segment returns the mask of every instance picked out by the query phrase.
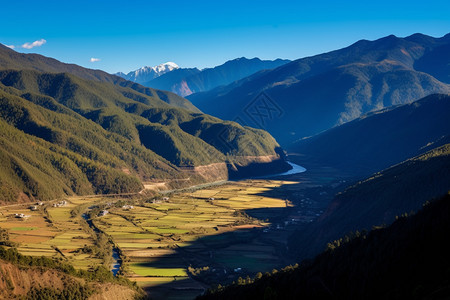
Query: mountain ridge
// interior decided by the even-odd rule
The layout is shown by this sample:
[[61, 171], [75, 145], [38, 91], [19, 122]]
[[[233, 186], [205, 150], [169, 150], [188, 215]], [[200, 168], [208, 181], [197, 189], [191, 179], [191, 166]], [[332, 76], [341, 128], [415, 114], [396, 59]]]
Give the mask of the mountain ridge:
[[176, 71], [183, 72], [183, 76], [173, 76], [172, 71], [143, 84], [155, 88], [171, 91], [183, 97], [196, 93], [209, 90], [221, 85], [225, 85], [265, 69], [273, 69], [290, 61], [277, 58], [279, 59], [273, 60], [263, 60], [256, 58], [248, 59], [244, 57], [240, 57], [226, 62], [212, 68], [207, 68], [200, 70], [196, 68], [192, 69], [180, 69]]
[[[323, 214], [303, 232], [298, 232], [289, 239], [289, 247], [299, 258], [303, 259], [311, 257], [323, 250], [327, 244], [351, 232], [367, 230], [375, 226], [389, 225], [395, 220], [396, 216], [420, 209], [426, 201], [450, 192], [450, 145], [448, 143], [432, 149], [420, 155], [408, 159], [365, 178], [348, 187], [343, 191], [335, 195]], [[301, 246], [308, 243], [308, 247]]]
[[45, 73], [69, 73], [78, 77], [89, 80], [111, 83], [117, 86], [126, 87], [130, 88], [138, 92], [151, 96], [156, 93], [159, 94], [164, 101], [172, 105], [182, 107], [195, 112], [199, 112], [201, 111], [188, 100], [170, 92], [155, 90], [127, 80], [115, 75], [112, 75], [101, 70], [88, 69], [77, 65], [64, 63], [52, 58], [37, 54], [26, 54], [17, 52], [1, 44], [0, 45], [0, 70], [32, 70]]
[[[428, 73], [422, 72], [423, 68], [414, 69], [415, 63], [438, 47], [446, 47], [450, 42], [448, 37], [437, 38], [429, 37], [432, 42], [412, 36], [409, 40], [391, 35], [374, 41], [361, 40], [347, 47], [326, 53], [296, 60], [266, 72], [260, 72], [224, 87], [220, 87], [207, 92], [197, 93], [186, 97], [203, 111], [224, 119], [239, 120], [239, 112], [245, 111], [262, 91], [283, 111], [282, 123], [280, 119], [268, 120], [264, 128], [273, 134], [281, 144], [286, 144], [303, 137], [313, 135], [332, 127], [351, 120], [367, 112], [397, 104], [408, 103], [433, 93], [450, 93], [450, 85], [440, 81]], [[434, 60], [446, 63], [447, 56], [434, 57]], [[244, 122], [251, 126], [258, 126], [248, 117]], [[227, 106], [219, 105], [227, 102]]]

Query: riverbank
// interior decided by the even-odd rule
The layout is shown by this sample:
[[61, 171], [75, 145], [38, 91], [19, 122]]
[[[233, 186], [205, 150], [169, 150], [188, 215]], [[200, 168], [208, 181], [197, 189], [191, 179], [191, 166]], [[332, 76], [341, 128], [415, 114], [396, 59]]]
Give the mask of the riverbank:
[[[118, 276], [117, 275], [120, 270], [121, 269], [123, 260], [120, 256], [120, 251], [114, 244], [112, 247], [112, 253], [111, 258], [112, 256], [112, 261], [110, 267], [110, 269], [114, 276]], [[89, 216], [87, 212], [86, 212], [82, 214], [82, 218], [86, 221], [87, 224], [94, 232], [97, 235], [102, 233], [100, 229], [94, 225], [93, 221], [89, 218]]]

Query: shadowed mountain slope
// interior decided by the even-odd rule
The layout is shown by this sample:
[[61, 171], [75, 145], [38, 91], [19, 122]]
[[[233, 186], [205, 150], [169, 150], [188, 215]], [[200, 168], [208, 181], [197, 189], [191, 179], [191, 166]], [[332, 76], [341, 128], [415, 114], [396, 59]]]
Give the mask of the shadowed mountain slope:
[[[445, 50], [450, 43], [450, 34], [438, 39], [422, 35], [415, 35], [405, 38], [399, 38], [392, 35], [373, 41], [361, 40], [348, 47], [327, 53], [297, 60], [272, 70], [260, 72], [224, 87], [220, 87], [208, 92], [194, 94], [187, 98], [203, 111], [224, 119], [234, 120], [239, 117], [241, 123], [266, 129], [282, 144], [289, 143], [297, 139], [316, 134], [332, 127], [354, 119], [368, 112], [400, 104], [408, 103], [433, 93], [450, 93], [450, 86], [446, 84], [448, 55]], [[262, 91], [266, 94], [281, 112], [281, 117], [268, 118], [264, 124], [255, 123], [250, 116], [255, 115], [256, 108], [249, 107]], [[260, 113], [269, 114], [267, 108], [260, 109]], [[433, 75], [441, 78], [444, 82], [439, 81]]]
[[288, 150], [292, 153], [291, 159], [301, 164], [302, 161], [314, 161], [322, 165], [334, 168], [345, 174], [350, 174], [354, 176], [366, 176], [424, 152], [434, 147], [450, 142], [450, 124], [448, 117], [450, 110], [450, 95], [431, 95], [410, 104], [401, 105], [370, 113], [352, 121], [328, 130], [315, 136], [298, 141], [289, 146]]
[[414, 157], [380, 172], [347, 188], [335, 196], [322, 216], [307, 229], [292, 236], [289, 243], [290, 249], [301, 258], [311, 257], [324, 249], [327, 244], [351, 232], [369, 230], [374, 226], [393, 223], [396, 216], [419, 210], [426, 201], [447, 193], [450, 189], [450, 143], [445, 145], [435, 148], [421, 155]]
[[374, 230], [367, 234], [359, 234], [343, 239], [340, 244], [335, 243], [313, 260], [294, 267], [288, 267], [275, 273], [259, 276], [253, 283], [245, 284], [245, 279], [229, 287], [216, 289], [214, 293], [196, 298], [199, 299], [447, 299], [450, 289], [450, 264], [447, 258], [446, 240], [450, 227], [450, 196], [447, 195], [427, 205], [416, 214], [408, 217], [402, 217], [386, 228]]

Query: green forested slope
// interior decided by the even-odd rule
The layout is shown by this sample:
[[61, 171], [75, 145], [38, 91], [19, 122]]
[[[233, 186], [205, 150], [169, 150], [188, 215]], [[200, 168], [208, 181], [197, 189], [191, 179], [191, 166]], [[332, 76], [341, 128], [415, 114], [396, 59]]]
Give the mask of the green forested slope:
[[[53, 198], [65, 194], [79, 194], [136, 192], [140, 190], [142, 186], [138, 178], [147, 179], [177, 176], [176, 170], [168, 162], [141, 146], [132, 144], [124, 138], [116, 134], [109, 133], [98, 125], [89, 121], [84, 121], [80, 116], [59, 114], [30, 103], [18, 97], [4, 94], [0, 92], [1, 113], [0, 124], [0, 133], [1, 141], [0, 148], [2, 169], [1, 176], [2, 200], [15, 201], [22, 191], [28, 196], [34, 197], [44, 200]], [[128, 175], [121, 169], [132, 169], [134, 174]]]
[[[245, 127], [233, 122], [228, 122], [178, 106], [171, 105], [167, 98], [171, 95], [127, 82], [120, 85], [109, 82], [81, 78], [69, 73], [45, 73], [34, 70], [0, 70], [0, 107], [1, 137], [0, 152], [2, 156], [1, 186], [0, 201], [15, 201], [21, 197], [49, 199], [66, 194], [112, 193], [135, 192], [142, 188], [141, 180], [169, 180], [189, 177], [192, 185], [205, 179], [193, 174], [187, 175], [178, 167], [191, 167], [220, 162], [231, 163], [243, 156], [257, 156], [276, 155], [279, 147], [275, 140], [266, 132]], [[286, 167], [285, 163], [280, 160], [280, 166]]]
[[32, 70], [44, 73], [69, 73], [77, 77], [93, 81], [107, 82], [117, 86], [127, 87], [140, 93], [150, 96], [156, 96], [169, 104], [187, 109], [193, 112], [201, 112], [187, 100], [175, 94], [169, 92], [152, 89], [133, 82], [128, 81], [118, 76], [112, 75], [100, 70], [87, 69], [77, 65], [63, 63], [55, 59], [37, 54], [26, 54], [17, 52], [1, 44], [0, 45], [0, 70]]

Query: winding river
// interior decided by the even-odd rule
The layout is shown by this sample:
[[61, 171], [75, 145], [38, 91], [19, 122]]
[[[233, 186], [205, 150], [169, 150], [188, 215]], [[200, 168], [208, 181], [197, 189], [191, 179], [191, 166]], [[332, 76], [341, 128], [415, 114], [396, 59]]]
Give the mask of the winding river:
[[293, 163], [289, 161], [286, 162], [293, 167], [292, 168], [292, 169], [282, 173], [272, 174], [261, 176], [253, 177], [251, 178], [258, 179], [263, 179], [281, 176], [290, 175], [301, 173], [305, 172], [306, 170], [307, 169], [299, 165]]

